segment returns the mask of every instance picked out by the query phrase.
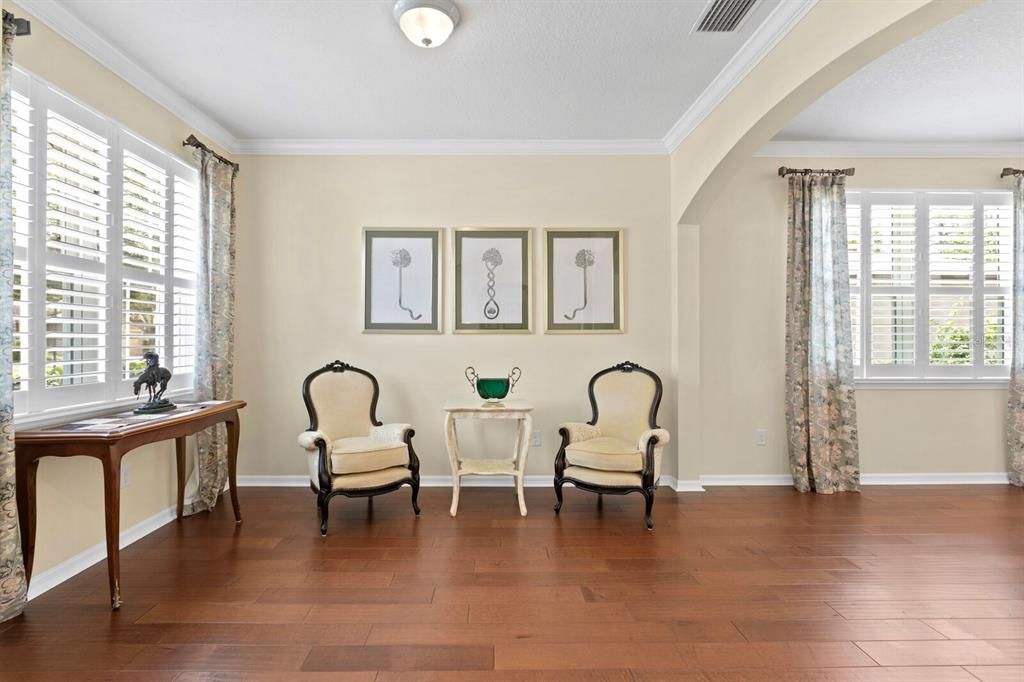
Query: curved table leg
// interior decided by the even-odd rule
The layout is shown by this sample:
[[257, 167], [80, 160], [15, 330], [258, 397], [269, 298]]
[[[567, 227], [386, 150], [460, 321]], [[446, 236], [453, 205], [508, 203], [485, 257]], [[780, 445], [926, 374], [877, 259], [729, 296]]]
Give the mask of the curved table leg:
[[177, 483], [177, 492], [176, 515], [178, 522], [183, 518], [184, 500], [186, 457], [186, 437], [179, 437], [175, 439], [176, 459]]
[[450, 516], [455, 517], [458, 509], [460, 488], [459, 465], [460, 454], [458, 449], [457, 434], [455, 419], [449, 411], [445, 418], [445, 432], [446, 444], [449, 456], [452, 473], [453, 496], [450, 511]]
[[524, 481], [532, 427], [532, 417], [528, 413], [519, 420], [519, 426], [517, 436], [515, 459], [517, 473], [515, 477], [515, 482], [520, 514], [524, 517], [528, 515], [524, 497]]
[[34, 558], [36, 522], [36, 477], [39, 461], [36, 459], [28, 462], [21, 461], [16, 464], [16, 502], [19, 513], [19, 522], [23, 560], [27, 587], [30, 583]]
[[112, 610], [117, 610], [122, 605], [119, 582], [119, 533], [121, 470], [121, 453], [112, 451], [103, 461], [106, 535], [108, 574]]
[[232, 412], [225, 422], [228, 438], [228, 478], [231, 498], [236, 525], [240, 525], [242, 521], [238, 497], [237, 474], [237, 460], [239, 440], [240, 423], [237, 412]]

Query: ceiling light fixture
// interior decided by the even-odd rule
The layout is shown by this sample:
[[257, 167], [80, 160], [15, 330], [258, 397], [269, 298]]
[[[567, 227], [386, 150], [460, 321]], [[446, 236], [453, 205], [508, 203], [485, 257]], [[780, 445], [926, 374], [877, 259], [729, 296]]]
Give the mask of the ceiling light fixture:
[[438, 47], [446, 41], [460, 21], [460, 12], [451, 0], [397, 0], [394, 6], [393, 14], [405, 36], [415, 45], [426, 48]]

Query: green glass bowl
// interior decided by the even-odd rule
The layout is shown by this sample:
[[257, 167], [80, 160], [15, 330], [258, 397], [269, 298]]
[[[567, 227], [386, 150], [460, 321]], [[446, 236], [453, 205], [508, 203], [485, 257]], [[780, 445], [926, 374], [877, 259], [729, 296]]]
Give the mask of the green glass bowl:
[[500, 400], [505, 398], [508, 394], [510, 390], [510, 380], [507, 378], [478, 378], [476, 381], [476, 389], [480, 397], [485, 400]]

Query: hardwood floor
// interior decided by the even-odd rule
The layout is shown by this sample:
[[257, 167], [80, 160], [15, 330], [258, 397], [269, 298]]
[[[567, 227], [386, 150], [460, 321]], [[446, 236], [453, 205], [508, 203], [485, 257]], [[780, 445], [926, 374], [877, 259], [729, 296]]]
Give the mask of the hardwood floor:
[[458, 519], [448, 517], [449, 489], [421, 491], [422, 517], [412, 516], [407, 490], [367, 502], [339, 498], [333, 503], [330, 536], [320, 538], [312, 493], [303, 489], [242, 489], [245, 524], [236, 531], [228, 503], [213, 513], [166, 526], [122, 551], [122, 611], [108, 611], [105, 566], [101, 563], [33, 601], [22, 617], [0, 627], [0, 680], [277, 680], [406, 681], [435, 680], [758, 682], [1016, 682], [1024, 681], [1024, 491], [1006, 486], [873, 487], [858, 495], [810, 496], [784, 488], [714, 488], [703, 494], [658, 493], [655, 532], [645, 531], [641, 497], [604, 498], [568, 489], [561, 517], [552, 514], [553, 492], [527, 488], [530, 517], [519, 518], [513, 489], [464, 489]]

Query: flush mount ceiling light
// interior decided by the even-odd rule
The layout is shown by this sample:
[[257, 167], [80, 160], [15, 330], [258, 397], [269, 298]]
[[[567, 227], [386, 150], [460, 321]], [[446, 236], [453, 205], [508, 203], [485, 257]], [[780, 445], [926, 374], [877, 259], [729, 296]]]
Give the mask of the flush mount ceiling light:
[[459, 23], [460, 15], [457, 6], [450, 0], [397, 0], [394, 6], [393, 14], [402, 31], [410, 41], [420, 47], [429, 48], [437, 47], [445, 42]]

